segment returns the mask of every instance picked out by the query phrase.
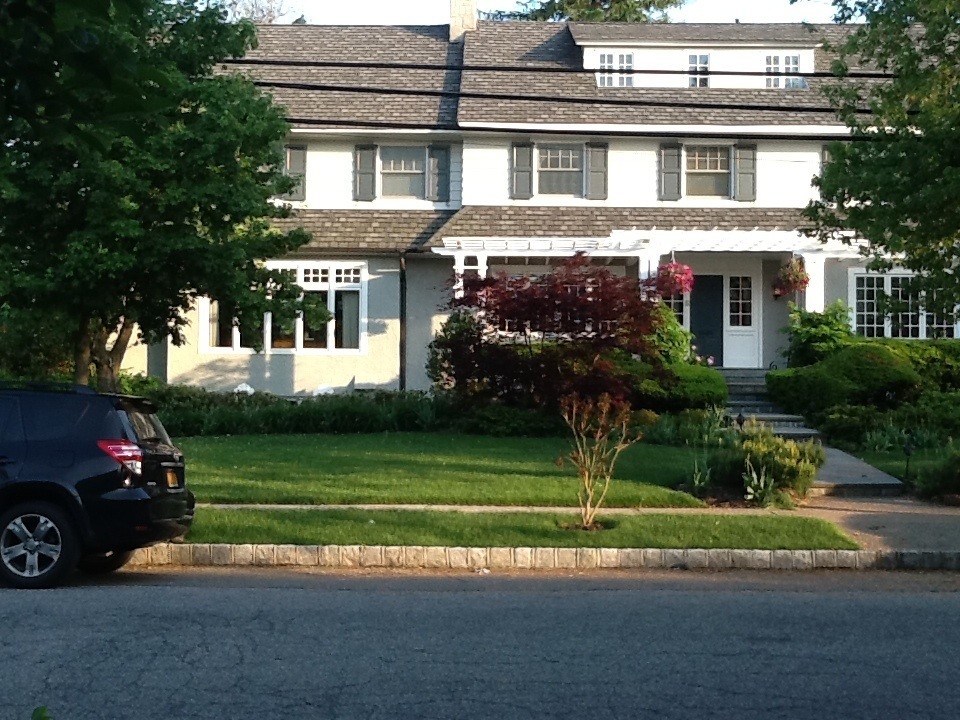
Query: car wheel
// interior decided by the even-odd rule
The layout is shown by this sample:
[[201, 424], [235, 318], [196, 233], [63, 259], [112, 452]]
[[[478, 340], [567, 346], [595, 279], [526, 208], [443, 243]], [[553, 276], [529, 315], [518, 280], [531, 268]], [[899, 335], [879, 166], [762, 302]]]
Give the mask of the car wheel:
[[16, 506], [0, 514], [0, 581], [17, 588], [28, 589], [52, 587], [61, 582], [75, 567], [79, 554], [79, 544], [77, 535], [67, 514], [59, 507], [49, 503], [39, 502], [28, 502]]
[[118, 570], [130, 561], [134, 551], [112, 551], [105, 553], [99, 553], [82, 556], [77, 564], [77, 569], [85, 573], [95, 575], [107, 574]]

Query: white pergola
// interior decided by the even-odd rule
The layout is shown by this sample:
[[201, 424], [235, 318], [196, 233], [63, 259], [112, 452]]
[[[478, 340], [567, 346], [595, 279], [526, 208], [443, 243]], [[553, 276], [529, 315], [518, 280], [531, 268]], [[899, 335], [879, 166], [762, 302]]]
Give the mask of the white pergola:
[[837, 240], [823, 243], [792, 229], [771, 229], [749, 228], [690, 230], [654, 227], [650, 229], [614, 230], [608, 238], [530, 237], [474, 237], [444, 238], [442, 246], [432, 249], [436, 254], [453, 258], [458, 289], [466, 271], [476, 271], [482, 278], [488, 274], [490, 257], [523, 259], [568, 257], [581, 252], [592, 258], [623, 258], [636, 261], [641, 279], [655, 273], [663, 256], [682, 252], [750, 253], [790, 253], [803, 259], [810, 280], [805, 297], [806, 310], [823, 311], [825, 292], [825, 262], [827, 258], [860, 258], [862, 243], [852, 238], [850, 243]]

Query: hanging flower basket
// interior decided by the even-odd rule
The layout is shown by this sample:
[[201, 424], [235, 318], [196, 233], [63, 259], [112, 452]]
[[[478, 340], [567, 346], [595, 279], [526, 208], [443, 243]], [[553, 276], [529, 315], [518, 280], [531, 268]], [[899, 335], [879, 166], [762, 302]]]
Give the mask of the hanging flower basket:
[[694, 284], [693, 270], [689, 266], [673, 261], [658, 267], [655, 289], [664, 297], [668, 297], [691, 292]]
[[809, 276], [805, 270], [802, 260], [798, 258], [794, 258], [780, 268], [777, 276], [774, 281], [772, 286], [774, 298], [778, 298], [805, 290], [809, 283]]

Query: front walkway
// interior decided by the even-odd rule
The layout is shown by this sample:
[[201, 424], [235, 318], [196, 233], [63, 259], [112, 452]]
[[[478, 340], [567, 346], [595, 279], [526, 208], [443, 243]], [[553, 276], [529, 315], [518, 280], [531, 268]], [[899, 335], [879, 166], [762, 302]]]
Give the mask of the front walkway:
[[827, 458], [826, 462], [819, 472], [812, 494], [816, 495], [875, 496], [883, 496], [900, 495], [904, 489], [902, 483], [894, 477], [845, 452], [828, 446], [824, 446]]

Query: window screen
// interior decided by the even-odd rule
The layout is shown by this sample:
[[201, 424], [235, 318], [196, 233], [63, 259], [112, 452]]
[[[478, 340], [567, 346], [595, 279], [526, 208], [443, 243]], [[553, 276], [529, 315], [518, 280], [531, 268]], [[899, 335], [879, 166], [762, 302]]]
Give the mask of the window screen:
[[538, 190], [540, 194], [572, 195], [578, 197], [583, 196], [583, 147], [579, 145], [545, 145], [539, 147], [538, 156]]

